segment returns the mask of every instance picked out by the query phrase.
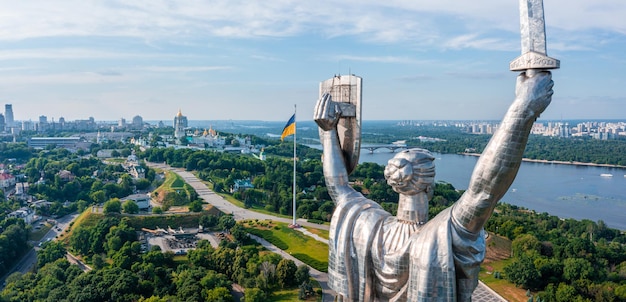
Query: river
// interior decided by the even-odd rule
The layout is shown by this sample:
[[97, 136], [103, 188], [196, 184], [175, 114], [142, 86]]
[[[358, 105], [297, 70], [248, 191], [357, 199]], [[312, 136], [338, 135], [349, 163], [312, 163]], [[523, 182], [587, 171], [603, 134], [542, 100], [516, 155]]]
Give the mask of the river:
[[[545, 212], [562, 218], [587, 219], [594, 221], [603, 220], [609, 227], [626, 230], [626, 173], [626, 169], [618, 168], [567, 165], [523, 162], [516, 178], [509, 190], [501, 201], [541, 212]], [[472, 172], [478, 158], [474, 156], [435, 153], [436, 175], [436, 180], [448, 182], [458, 189], [466, 189]], [[368, 150], [362, 150], [360, 162], [373, 162], [383, 165], [395, 154], [386, 150], [369, 154]], [[612, 177], [602, 175], [611, 173]]]

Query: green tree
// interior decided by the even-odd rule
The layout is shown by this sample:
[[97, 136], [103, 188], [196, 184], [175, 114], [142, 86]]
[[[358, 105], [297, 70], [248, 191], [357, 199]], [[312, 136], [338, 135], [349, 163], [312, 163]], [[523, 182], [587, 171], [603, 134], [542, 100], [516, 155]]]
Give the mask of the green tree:
[[232, 215], [223, 215], [219, 218], [218, 223], [218, 227], [223, 230], [229, 230], [237, 223]]
[[294, 261], [289, 259], [282, 259], [278, 264], [276, 270], [276, 274], [278, 281], [279, 285], [284, 288], [289, 287], [294, 285], [296, 280], [295, 275], [297, 268]]
[[70, 240], [70, 247], [75, 251], [83, 255], [87, 255], [90, 253], [91, 245], [91, 231], [86, 228], [81, 226], [73, 230]]
[[248, 237], [247, 238], [247, 233], [244, 228], [240, 225], [239, 224], [235, 224], [230, 230], [231, 233], [237, 242], [241, 243], [245, 241]]
[[90, 197], [94, 203], [99, 204], [101, 204], [105, 202], [106, 200], [106, 192], [102, 190], [98, 190], [96, 191], [92, 191], [92, 194], [91, 192]]
[[540, 277], [539, 273], [535, 267], [533, 260], [531, 257], [525, 255], [521, 255], [518, 257], [514, 258], [513, 262], [512, 262], [504, 268], [507, 280], [513, 283], [517, 286], [520, 286], [526, 289], [535, 289], [536, 283]]
[[42, 249], [37, 252], [37, 266], [40, 268], [47, 264], [55, 261], [58, 259], [65, 258], [66, 250], [64, 246], [61, 242], [57, 241], [50, 241], [45, 244]]
[[82, 200], [78, 200], [76, 204], [78, 213], [81, 213], [87, 209], [88, 206], [89, 208], [89, 203], [87, 201], [80, 199]]
[[260, 289], [256, 288], [248, 288], [245, 290], [244, 301], [245, 302], [262, 302], [267, 301], [267, 296], [265, 292]]
[[512, 243], [512, 251], [514, 256], [520, 255], [524, 253], [539, 254], [541, 247], [541, 243], [534, 235], [530, 234], [525, 234], [515, 238]]
[[131, 214], [135, 214], [139, 212], [139, 208], [136, 202], [132, 200], [128, 200], [123, 203], [122, 208], [124, 212], [124, 213]]
[[106, 263], [101, 255], [97, 254], [94, 254], [92, 257], [92, 265], [94, 269], [99, 269], [103, 268], [106, 264]]
[[229, 301], [227, 302], [233, 301], [233, 298], [230, 292], [230, 290], [224, 287], [215, 287], [217, 288], [209, 289], [204, 291], [205, 293], [206, 301], [225, 302]]
[[295, 274], [295, 280], [296, 284], [301, 284], [305, 282], [308, 282], [310, 278], [310, 270], [308, 266], [303, 264], [303, 265], [298, 266], [297, 270]]
[[218, 218], [214, 215], [210, 214], [208, 214], [201, 217], [200, 218], [200, 225], [201, 225], [206, 228], [210, 228], [215, 226], [218, 222]]
[[121, 203], [119, 199], [115, 198], [113, 198], [106, 202], [105, 203], [103, 207], [103, 213], [106, 214], [120, 213], [121, 211]]
[[[199, 247], [195, 249], [189, 251], [187, 257], [190, 263], [197, 267], [212, 268], [211, 263], [212, 265], [212, 255], [214, 250], [209, 244], [202, 248]], [[198, 246], [202, 243], [198, 242]]]
[[580, 279], [586, 279], [591, 278], [594, 272], [594, 269], [592, 265], [588, 260], [580, 258], [568, 258], [564, 260], [563, 267], [563, 277], [567, 280], [571, 282]]
[[150, 180], [146, 179], [147, 178], [143, 178], [136, 181], [135, 180], [135, 185], [137, 190], [145, 190], [149, 188], [151, 184]]
[[575, 288], [573, 286], [565, 284], [566, 283], [560, 283], [557, 288], [555, 296], [556, 296], [556, 301], [559, 302], [567, 302], [576, 301], [576, 298], [578, 295]]
[[203, 207], [202, 204], [202, 202], [198, 200], [194, 201], [189, 204], [189, 211], [194, 212], [201, 212]]

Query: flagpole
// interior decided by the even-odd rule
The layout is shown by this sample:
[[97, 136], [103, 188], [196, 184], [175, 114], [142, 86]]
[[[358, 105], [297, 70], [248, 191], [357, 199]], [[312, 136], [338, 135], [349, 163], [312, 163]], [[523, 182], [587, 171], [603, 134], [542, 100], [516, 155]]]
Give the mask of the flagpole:
[[293, 194], [293, 221], [292, 223], [293, 227], [298, 227], [297, 223], [296, 222], [296, 135], [297, 131], [296, 114], [297, 111], [296, 104], [294, 104], [294, 128], [293, 157], [293, 190], [292, 188]]
[[294, 125], [293, 130], [293, 220], [292, 224], [294, 227], [298, 227], [298, 224], [296, 224], [296, 134], [298, 126], [296, 122], [297, 118], [296, 117], [296, 104], [293, 104], [293, 113], [294, 119], [293, 121]]

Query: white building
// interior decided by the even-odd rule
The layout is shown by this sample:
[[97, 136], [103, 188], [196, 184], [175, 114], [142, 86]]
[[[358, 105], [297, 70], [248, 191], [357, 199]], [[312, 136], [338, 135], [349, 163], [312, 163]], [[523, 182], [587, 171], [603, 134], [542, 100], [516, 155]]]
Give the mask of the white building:
[[9, 219], [10, 218], [20, 218], [22, 219], [28, 224], [32, 223], [35, 219], [35, 213], [31, 209], [26, 207], [22, 207], [22, 208], [8, 214]]
[[131, 200], [135, 202], [138, 206], [140, 210], [145, 210], [150, 208], [150, 197], [146, 194], [134, 194], [126, 197], [122, 199], [121, 198], [122, 202], [129, 200]]

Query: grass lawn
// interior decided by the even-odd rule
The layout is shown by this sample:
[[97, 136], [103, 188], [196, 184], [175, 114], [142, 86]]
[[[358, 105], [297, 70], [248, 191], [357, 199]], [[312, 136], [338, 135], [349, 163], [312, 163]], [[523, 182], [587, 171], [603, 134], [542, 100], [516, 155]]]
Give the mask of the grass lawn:
[[98, 222], [104, 215], [100, 213], [92, 213], [92, 207], [88, 207], [86, 210], [77, 217], [66, 231], [66, 233], [61, 240], [67, 247], [69, 244], [69, 239], [76, 228], [80, 226], [87, 227], [95, 226]]
[[320, 271], [326, 272], [328, 264], [328, 246], [298, 231], [290, 229], [287, 224], [273, 221], [259, 221], [249, 220], [244, 222], [244, 227], [251, 233], [261, 237], [270, 242], [299, 260]]
[[168, 190], [183, 189], [185, 183], [183, 179], [179, 175], [175, 173], [170, 171], [166, 171], [166, 178], [164, 182], [161, 186], [164, 190]]
[[525, 301], [529, 298], [526, 295], [526, 290], [517, 287], [510, 282], [504, 279], [495, 279], [493, 272], [498, 271], [504, 275], [504, 267], [510, 263], [512, 259], [503, 260], [481, 264], [481, 270], [479, 274], [479, 279], [485, 283], [486, 285], [499, 294], [508, 301]]
[[485, 262], [481, 266], [481, 270], [479, 274], [479, 279], [485, 283], [489, 287], [503, 297], [508, 301], [525, 301], [529, 298], [526, 295], [526, 290], [516, 287], [515, 285], [504, 279], [496, 279], [493, 274], [497, 271], [504, 275], [504, 267], [508, 265], [512, 260], [510, 257], [511, 253], [511, 242], [509, 239], [490, 233], [486, 241], [487, 249]]
[[117, 157], [118, 158], [108, 158], [105, 160], [110, 162], [117, 163], [123, 164], [122, 163], [126, 162], [126, 159], [125, 158], [121, 158]]
[[187, 263], [188, 260], [187, 255], [174, 255], [173, 257], [173, 261], [178, 265], [182, 264]]
[[298, 289], [293, 289], [291, 290], [283, 290], [275, 291], [271, 294], [270, 301], [278, 302], [289, 301], [298, 301]]
[[299, 288], [278, 290], [274, 291], [269, 298], [269, 301], [278, 302], [301, 301], [321, 301], [322, 296], [318, 294], [318, 291], [321, 291], [321, 287], [315, 279], [311, 278], [310, 280], [313, 290], [317, 293], [312, 297], [307, 298], [309, 299], [303, 300], [299, 300], [298, 297], [299, 292]]

